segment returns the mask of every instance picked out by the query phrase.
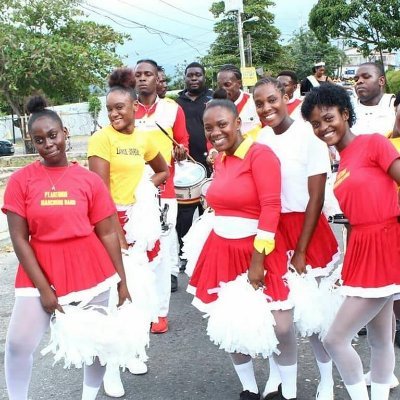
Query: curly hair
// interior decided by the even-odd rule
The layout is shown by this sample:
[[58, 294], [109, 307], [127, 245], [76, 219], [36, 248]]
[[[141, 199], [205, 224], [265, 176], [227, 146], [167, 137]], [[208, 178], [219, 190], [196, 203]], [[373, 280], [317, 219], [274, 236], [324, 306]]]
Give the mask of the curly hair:
[[135, 88], [136, 82], [133, 70], [129, 68], [116, 68], [110, 75], [108, 81], [109, 90], [108, 93], [115, 91], [123, 91], [129, 94], [133, 100], [137, 99]]
[[395, 108], [400, 104], [400, 93], [399, 91], [396, 95], [395, 99], [394, 104], [393, 104]]
[[347, 90], [340, 86], [332, 83], [327, 83], [315, 88], [314, 88], [308, 93], [303, 101], [301, 108], [302, 117], [309, 122], [311, 114], [315, 107], [321, 108], [324, 107], [337, 107], [341, 113], [348, 110], [349, 116], [348, 122], [350, 127], [354, 125], [356, 118], [353, 105]]

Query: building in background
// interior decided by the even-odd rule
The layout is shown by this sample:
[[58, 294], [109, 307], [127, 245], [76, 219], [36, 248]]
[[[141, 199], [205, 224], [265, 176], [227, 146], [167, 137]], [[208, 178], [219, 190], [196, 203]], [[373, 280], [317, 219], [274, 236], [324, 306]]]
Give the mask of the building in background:
[[[358, 65], [367, 62], [371, 62], [380, 61], [380, 55], [378, 51], [365, 58], [356, 48], [349, 48], [344, 50], [346, 56], [345, 60], [346, 60], [342, 67], [342, 72], [338, 71], [337, 75], [345, 79], [350, 79], [354, 77]], [[399, 61], [399, 55], [395, 52], [383, 51], [383, 63], [385, 71], [391, 68], [398, 69], [400, 68]]]

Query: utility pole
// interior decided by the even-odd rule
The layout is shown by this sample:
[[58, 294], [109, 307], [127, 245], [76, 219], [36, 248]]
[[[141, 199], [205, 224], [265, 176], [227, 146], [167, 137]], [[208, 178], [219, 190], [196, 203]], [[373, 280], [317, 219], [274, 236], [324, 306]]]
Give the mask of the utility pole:
[[251, 37], [250, 33], [247, 34], [248, 50], [248, 64], [251, 68], [252, 66], [252, 48]]
[[245, 57], [244, 50], [243, 31], [243, 26], [241, 16], [241, 11], [239, 10], [237, 10], [237, 20], [238, 30], [239, 42], [239, 46], [240, 60], [241, 68], [244, 68], [245, 66]]

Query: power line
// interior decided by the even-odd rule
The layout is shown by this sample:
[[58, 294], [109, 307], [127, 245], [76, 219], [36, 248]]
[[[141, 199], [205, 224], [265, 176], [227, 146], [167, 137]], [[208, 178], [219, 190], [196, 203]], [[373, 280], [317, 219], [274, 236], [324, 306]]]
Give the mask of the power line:
[[[199, 44], [207, 44], [204, 42], [194, 40], [166, 32], [149, 26], [127, 18], [119, 15], [110, 11], [93, 5], [88, 3], [89, 9], [81, 4], [81, 7], [89, 11], [94, 12], [91, 8], [105, 12], [111, 15], [121, 19], [129, 22], [135, 24], [144, 29], [149, 33], [158, 35], [165, 44], [169, 46], [174, 43], [168, 43], [164, 40], [163, 35], [165, 35], [173, 38], [176, 40], [180, 40], [185, 43], [201, 55], [197, 48], [190, 43], [190, 41], [195, 42]], [[99, 14], [107, 18], [109, 18], [109, 15]]]
[[213, 22], [216, 22], [212, 19], [210, 19], [205, 17], [199, 16], [195, 14], [189, 12], [173, 5], [163, 0], [159, 0], [160, 2], [165, 4], [171, 7], [180, 11], [181, 12], [195, 17], [201, 19]]
[[206, 28], [190, 24], [188, 24], [182, 21], [167, 17], [167, 16], [155, 13], [154, 11], [145, 9], [136, 5], [130, 4], [129, 2], [122, 0], [116, 0], [121, 3], [134, 8], [151, 14], [151, 15], [160, 17], [164, 19], [179, 23], [181, 25], [185, 25], [194, 28], [209, 32], [210, 30]]

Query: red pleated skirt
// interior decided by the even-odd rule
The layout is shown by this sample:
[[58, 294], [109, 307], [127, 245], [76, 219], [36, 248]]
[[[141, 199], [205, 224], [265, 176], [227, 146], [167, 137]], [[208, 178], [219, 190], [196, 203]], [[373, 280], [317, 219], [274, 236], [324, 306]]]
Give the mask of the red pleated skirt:
[[[82, 299], [80, 293], [85, 292], [85, 296], [92, 290], [94, 296], [103, 291], [108, 290], [114, 283], [119, 281], [119, 277], [107, 252], [94, 232], [88, 236], [53, 242], [44, 242], [33, 238], [30, 243], [33, 249], [39, 264], [48, 281], [53, 288], [60, 302], [68, 298], [66, 302], [75, 301], [79, 301]], [[21, 265], [19, 265], [16, 277], [15, 285], [17, 296], [20, 289], [34, 288], [34, 285]], [[24, 293], [21, 289], [20, 293]]]
[[[339, 254], [339, 250], [337, 241], [325, 216], [321, 214], [306, 253], [306, 263], [313, 268], [331, 268], [333, 263], [337, 261]], [[297, 245], [301, 233], [305, 218], [305, 213], [294, 212], [290, 213], [281, 213], [278, 230], [283, 234], [287, 248], [285, 249], [288, 251], [294, 251]]]
[[[157, 240], [152, 250], [147, 251], [147, 254], [149, 262], [153, 261], [158, 255], [160, 250], [160, 242], [161, 241]], [[117, 211], [118, 218], [122, 228], [124, 228], [124, 226], [128, 221], [129, 219], [126, 214], [126, 211]], [[128, 243], [129, 245], [133, 245], [135, 243]], [[123, 229], [124, 233], [126, 234], [126, 231]]]
[[[213, 230], [205, 243], [189, 283], [192, 292], [201, 302], [207, 304], [217, 300], [217, 295], [214, 290], [218, 288], [221, 282], [228, 282], [233, 280], [239, 275], [247, 271], [249, 268], [254, 248], [253, 244], [254, 240], [254, 236], [237, 239], [227, 239], [219, 236]], [[266, 270], [265, 284], [266, 288], [264, 292], [275, 302], [282, 302], [288, 299], [289, 290], [283, 278], [287, 271], [287, 257], [282, 246], [278, 244], [282, 243], [282, 239], [276, 238], [276, 242], [279, 246], [272, 253], [265, 257], [264, 265]]]
[[352, 226], [349, 240], [344, 260], [342, 274], [344, 294], [365, 297], [384, 297], [400, 292], [400, 225], [395, 218], [378, 224], [364, 225], [356, 225]]

